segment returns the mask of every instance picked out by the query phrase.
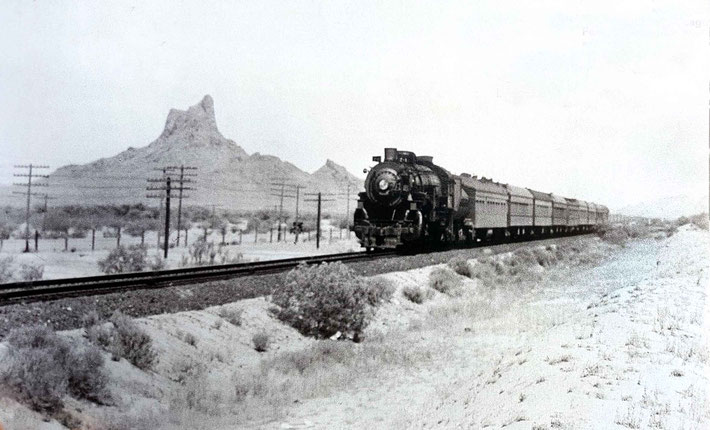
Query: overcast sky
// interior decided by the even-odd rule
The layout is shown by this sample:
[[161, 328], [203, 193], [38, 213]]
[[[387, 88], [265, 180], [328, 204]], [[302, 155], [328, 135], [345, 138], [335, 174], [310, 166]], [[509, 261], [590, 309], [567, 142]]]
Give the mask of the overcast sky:
[[708, 1], [596, 1], [522, 2], [306, 1], [194, 2], [3, 1], [0, 14], [0, 182], [10, 182], [13, 163], [37, 162], [57, 167], [112, 156], [130, 146], [145, 146], [160, 135], [169, 108], [185, 109], [212, 94], [220, 131], [248, 151], [276, 155], [312, 172], [330, 158], [359, 175], [388, 145], [433, 157], [436, 162], [454, 173], [467, 172], [514, 184], [607, 204], [613, 208], [663, 196], [708, 192], [708, 80], [709, 60]]

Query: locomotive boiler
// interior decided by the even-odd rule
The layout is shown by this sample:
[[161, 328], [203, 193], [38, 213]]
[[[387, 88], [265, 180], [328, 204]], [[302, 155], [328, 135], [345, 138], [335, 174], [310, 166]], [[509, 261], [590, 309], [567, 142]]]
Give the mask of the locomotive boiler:
[[408, 247], [427, 244], [444, 244], [459, 241], [473, 242], [477, 240], [517, 238], [529, 235], [547, 235], [591, 231], [596, 225], [605, 222], [608, 210], [603, 206], [535, 191], [465, 174], [455, 175], [435, 164], [431, 156], [417, 156], [412, 152], [386, 147], [384, 161], [378, 156], [372, 158], [377, 164], [369, 171], [365, 181], [365, 191], [360, 193], [352, 229], [363, 247], [368, 249]]

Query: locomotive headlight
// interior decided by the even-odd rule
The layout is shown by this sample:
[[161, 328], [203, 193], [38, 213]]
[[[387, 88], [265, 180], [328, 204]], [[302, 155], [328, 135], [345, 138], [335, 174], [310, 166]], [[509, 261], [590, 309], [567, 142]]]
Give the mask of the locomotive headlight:
[[381, 179], [378, 183], [378, 188], [382, 191], [386, 191], [389, 186], [389, 182], [385, 179]]

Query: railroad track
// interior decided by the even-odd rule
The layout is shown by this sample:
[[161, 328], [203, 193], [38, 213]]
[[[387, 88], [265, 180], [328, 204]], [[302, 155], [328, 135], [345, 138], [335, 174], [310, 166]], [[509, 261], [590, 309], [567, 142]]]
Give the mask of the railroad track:
[[374, 253], [358, 252], [343, 253], [234, 264], [202, 266], [185, 268], [84, 277], [19, 282], [0, 284], [0, 306], [21, 302], [45, 301], [69, 297], [102, 294], [138, 289], [149, 289], [184, 284], [191, 284], [202, 281], [209, 281], [247, 276], [284, 272], [304, 263], [310, 265], [338, 261], [349, 262], [369, 260], [394, 255], [394, 252], [378, 252]]

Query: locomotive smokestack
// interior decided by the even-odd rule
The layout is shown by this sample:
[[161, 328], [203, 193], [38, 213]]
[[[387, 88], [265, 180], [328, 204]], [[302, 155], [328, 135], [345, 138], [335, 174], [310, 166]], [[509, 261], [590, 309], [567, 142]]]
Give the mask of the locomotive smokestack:
[[385, 161], [396, 161], [398, 156], [398, 152], [396, 148], [385, 148]]

